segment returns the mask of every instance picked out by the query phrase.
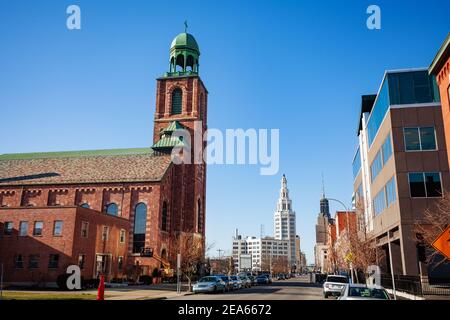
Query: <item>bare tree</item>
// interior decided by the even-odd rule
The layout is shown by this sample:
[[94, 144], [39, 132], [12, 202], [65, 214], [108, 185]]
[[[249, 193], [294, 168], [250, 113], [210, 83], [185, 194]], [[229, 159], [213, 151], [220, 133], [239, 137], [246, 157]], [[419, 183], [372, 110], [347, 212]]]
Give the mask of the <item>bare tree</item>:
[[[359, 201], [356, 206], [355, 214], [356, 214], [354, 221], [349, 220], [350, 229], [347, 234], [349, 243], [350, 256], [347, 256], [347, 260], [351, 260], [354, 270], [363, 272], [365, 274], [369, 266], [374, 265], [378, 265], [380, 260], [384, 257], [384, 252], [381, 248], [376, 246], [374, 239], [370, 237], [365, 224], [364, 213], [364, 209], [361, 203]], [[358, 276], [355, 280], [359, 281]]]
[[[364, 209], [359, 201], [356, 206], [355, 215], [355, 220], [351, 220], [348, 216], [348, 228], [340, 235], [336, 245], [336, 264], [345, 268], [351, 263], [352, 267], [352, 271], [359, 271], [365, 273], [370, 265], [377, 265], [384, 253], [375, 243], [368, 233], [364, 221]], [[359, 282], [357, 275], [355, 280]]]
[[188, 233], [182, 232], [177, 235], [176, 241], [175, 239], [174, 244], [174, 248], [177, 252], [181, 254], [181, 258], [180, 269], [181, 273], [188, 279], [188, 290], [191, 291], [192, 287], [191, 285], [193, 276], [197, 274], [199, 265], [200, 263], [204, 263], [205, 251], [203, 238], [199, 235], [194, 233]]
[[422, 244], [429, 248], [425, 250], [426, 260], [427, 263], [433, 263], [435, 267], [439, 266], [447, 261], [447, 259], [441, 256], [437, 250], [432, 249], [432, 244], [441, 233], [447, 228], [450, 223], [450, 194], [446, 191], [445, 191], [442, 198], [436, 201], [436, 204], [432, 207], [426, 209], [421, 220], [415, 223], [413, 230], [414, 234], [414, 237], [419, 245]]
[[289, 266], [287, 256], [277, 256], [272, 259], [272, 272], [276, 274], [279, 273], [288, 273], [289, 269]]

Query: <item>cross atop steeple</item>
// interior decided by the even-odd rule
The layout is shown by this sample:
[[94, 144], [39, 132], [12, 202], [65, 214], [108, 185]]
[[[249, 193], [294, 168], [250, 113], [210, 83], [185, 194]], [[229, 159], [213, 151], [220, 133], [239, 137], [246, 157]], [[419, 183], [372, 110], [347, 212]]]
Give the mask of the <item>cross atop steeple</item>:
[[185, 33], [187, 33], [188, 26], [187, 21], [186, 19], [184, 23], [185, 29]]

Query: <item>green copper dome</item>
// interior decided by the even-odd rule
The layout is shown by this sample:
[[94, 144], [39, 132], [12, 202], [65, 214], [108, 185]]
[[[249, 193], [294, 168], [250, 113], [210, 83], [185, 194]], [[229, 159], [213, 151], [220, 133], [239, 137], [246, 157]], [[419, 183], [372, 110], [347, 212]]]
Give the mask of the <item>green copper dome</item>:
[[173, 40], [171, 44], [171, 51], [177, 49], [190, 49], [195, 51], [200, 52], [199, 47], [196, 40], [195, 39], [192, 34], [186, 33], [179, 33]]
[[167, 77], [172, 77], [198, 75], [199, 63], [200, 50], [196, 40], [190, 33], [185, 32], [177, 35], [173, 40], [170, 47], [169, 70], [165, 75]]

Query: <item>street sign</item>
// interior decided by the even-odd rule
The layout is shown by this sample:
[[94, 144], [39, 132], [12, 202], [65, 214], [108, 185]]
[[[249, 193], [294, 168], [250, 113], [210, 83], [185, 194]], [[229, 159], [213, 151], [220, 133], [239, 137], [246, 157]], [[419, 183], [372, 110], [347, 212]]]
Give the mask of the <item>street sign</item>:
[[442, 254], [448, 259], [450, 259], [450, 226], [448, 226], [444, 231], [444, 232], [439, 235], [432, 244], [432, 245], [436, 250]]
[[345, 260], [349, 262], [352, 262], [354, 258], [352, 252], [350, 252], [345, 256]]
[[239, 271], [246, 270], [251, 270], [252, 268], [252, 255], [250, 254], [240, 254], [239, 257]]

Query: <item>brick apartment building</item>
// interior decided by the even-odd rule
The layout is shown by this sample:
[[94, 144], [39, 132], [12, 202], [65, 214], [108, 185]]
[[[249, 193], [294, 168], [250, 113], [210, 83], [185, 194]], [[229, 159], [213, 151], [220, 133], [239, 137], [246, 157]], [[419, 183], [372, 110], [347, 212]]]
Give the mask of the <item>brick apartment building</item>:
[[447, 151], [441, 107], [439, 96], [434, 78], [428, 75], [427, 69], [386, 71], [377, 94], [362, 97], [361, 109], [357, 134], [360, 142], [353, 161], [355, 202], [364, 209], [364, 226], [369, 236], [385, 253], [379, 263], [384, 273], [391, 273], [389, 251], [392, 251], [392, 271], [397, 275], [425, 276], [442, 271], [423, 264], [419, 261], [417, 243], [415, 239], [414, 224], [422, 222], [424, 211], [428, 208], [432, 208], [442, 196], [442, 191], [450, 187], [450, 178]]
[[[198, 134], [203, 136], [207, 121], [207, 91], [198, 74], [199, 47], [193, 36], [182, 32], [173, 41], [170, 49], [169, 72], [157, 79], [156, 105], [153, 144], [150, 148], [17, 154], [0, 155], [0, 259], [5, 269], [4, 282], [54, 282], [57, 275], [64, 273], [67, 264], [82, 263], [85, 278], [96, 277], [99, 271], [105, 273], [107, 280], [122, 275], [124, 266], [139, 264], [143, 274], [150, 274], [164, 265], [174, 269], [178, 249], [173, 242], [180, 233], [186, 233], [205, 241], [206, 164], [173, 164], [170, 154], [173, 148], [185, 145], [182, 139], [172, 135], [182, 130], [188, 131], [193, 138], [194, 123], [198, 123]], [[143, 249], [152, 249], [154, 257], [140, 256]], [[87, 238], [82, 236], [85, 221], [89, 227]], [[104, 238], [102, 230], [107, 230], [108, 235]], [[27, 228], [27, 235], [20, 234]], [[194, 145], [192, 153], [197, 153]]]
[[[447, 151], [450, 150], [450, 32], [447, 36], [429, 68], [429, 73], [435, 76], [437, 84], [439, 88], [442, 108], [441, 108], [443, 116], [445, 137], [446, 137]], [[450, 162], [450, 156], [449, 159]]]
[[48, 207], [29, 207], [24, 209], [12, 208], [8, 210], [0, 210], [0, 220], [4, 221], [2, 227], [0, 254], [4, 263], [4, 274], [9, 283], [35, 284], [46, 286], [48, 282], [53, 282], [70, 265], [80, 265], [81, 275], [86, 279], [97, 278], [98, 274], [105, 274], [113, 278], [120, 278], [124, 276], [128, 246], [128, 240], [129, 220], [119, 217], [108, 216], [97, 211], [76, 206], [65, 206], [56, 209]]

